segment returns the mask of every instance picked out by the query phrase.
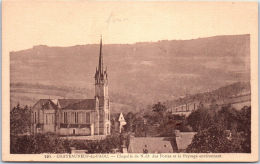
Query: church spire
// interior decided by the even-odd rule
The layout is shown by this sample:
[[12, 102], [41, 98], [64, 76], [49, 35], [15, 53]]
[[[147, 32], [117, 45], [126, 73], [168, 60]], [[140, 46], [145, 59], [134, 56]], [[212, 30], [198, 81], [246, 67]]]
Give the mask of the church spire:
[[102, 54], [103, 56], [102, 51], [102, 36], [101, 34], [100, 47], [99, 61], [98, 71], [99, 75], [99, 76], [103, 76], [103, 58]]
[[103, 60], [102, 45], [102, 37], [101, 35], [100, 44], [99, 59], [98, 66], [96, 70], [95, 77], [96, 83], [105, 82], [107, 81], [107, 72], [108, 71], [104, 70], [103, 64]]

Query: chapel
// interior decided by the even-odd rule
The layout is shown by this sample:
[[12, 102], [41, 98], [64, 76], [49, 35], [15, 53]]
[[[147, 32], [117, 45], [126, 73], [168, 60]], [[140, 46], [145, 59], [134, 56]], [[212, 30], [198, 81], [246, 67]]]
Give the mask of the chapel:
[[108, 77], [107, 70], [104, 70], [103, 65], [102, 40], [102, 37], [100, 41], [98, 66], [96, 69], [95, 76], [95, 96], [91, 99], [41, 99], [32, 107], [31, 118], [31, 134], [43, 133], [47, 133], [49, 132], [64, 136], [73, 135], [110, 135], [110, 108], [108, 92]]

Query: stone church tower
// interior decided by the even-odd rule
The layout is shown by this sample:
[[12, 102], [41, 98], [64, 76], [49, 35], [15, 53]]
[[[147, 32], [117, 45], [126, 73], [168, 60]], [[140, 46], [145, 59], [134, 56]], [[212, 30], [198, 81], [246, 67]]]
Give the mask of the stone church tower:
[[99, 59], [98, 68], [96, 68], [95, 79], [95, 94], [96, 106], [95, 123], [94, 132], [95, 130], [95, 135], [109, 135], [110, 133], [110, 108], [108, 92], [108, 83], [107, 70], [104, 70], [103, 65], [102, 43], [102, 38], [101, 37], [100, 44], [100, 50]]

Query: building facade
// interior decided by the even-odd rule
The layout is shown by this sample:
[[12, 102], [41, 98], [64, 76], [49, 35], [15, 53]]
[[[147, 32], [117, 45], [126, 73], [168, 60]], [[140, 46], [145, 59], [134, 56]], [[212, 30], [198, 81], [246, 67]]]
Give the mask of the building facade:
[[244, 91], [244, 92], [224, 98], [215, 100], [213, 102], [207, 101], [196, 101], [184, 103], [177, 106], [173, 106], [168, 109], [168, 112], [175, 115], [186, 116], [186, 117], [190, 115], [193, 111], [195, 111], [200, 107], [198, 106], [202, 105], [205, 107], [210, 108], [210, 106], [214, 104], [219, 106], [220, 107], [226, 106], [229, 105], [233, 108], [237, 110], [241, 110], [244, 107], [250, 107], [251, 105], [251, 91]]
[[96, 68], [95, 77], [95, 95], [93, 99], [41, 99], [33, 106], [31, 116], [31, 134], [42, 133], [49, 133], [47, 132], [55, 133], [59, 135], [110, 135], [110, 108], [108, 92], [108, 79], [107, 70], [103, 70], [102, 38], [100, 44], [100, 48], [98, 68]]
[[112, 127], [111, 125], [112, 128], [113, 126], [113, 132], [120, 133], [122, 132], [124, 128], [123, 126], [125, 126], [127, 124], [124, 117], [122, 111], [119, 115], [119, 113], [115, 115], [114, 116], [111, 120]]
[[229, 102], [233, 108], [238, 109], [236, 110], [240, 110], [244, 107], [247, 106], [247, 107], [251, 106], [251, 93], [249, 90], [248, 92], [244, 92], [236, 95], [234, 95], [230, 97], [229, 98]]
[[198, 108], [200, 104], [200, 102], [198, 101], [193, 101], [195, 102], [191, 102], [176, 106], [172, 107], [167, 111], [170, 112], [170, 113], [175, 115], [186, 116], [186, 117], [190, 115], [191, 113], [192, 112], [198, 109]]

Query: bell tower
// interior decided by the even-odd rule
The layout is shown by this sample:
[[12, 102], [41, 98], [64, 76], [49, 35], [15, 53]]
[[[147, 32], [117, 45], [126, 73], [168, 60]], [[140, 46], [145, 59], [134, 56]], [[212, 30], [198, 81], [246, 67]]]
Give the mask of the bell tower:
[[108, 91], [108, 80], [107, 69], [104, 70], [103, 66], [103, 62], [102, 43], [102, 38], [101, 36], [100, 44], [99, 57], [98, 68], [96, 68], [95, 79], [95, 94], [96, 104], [96, 108], [95, 127], [94, 125], [95, 130], [94, 130], [96, 135], [109, 135], [110, 133], [110, 109]]

